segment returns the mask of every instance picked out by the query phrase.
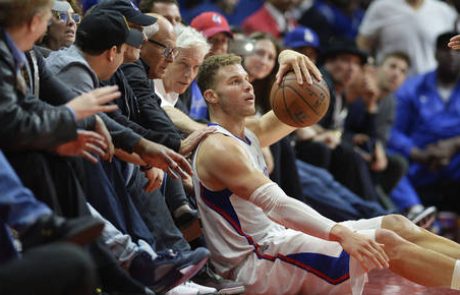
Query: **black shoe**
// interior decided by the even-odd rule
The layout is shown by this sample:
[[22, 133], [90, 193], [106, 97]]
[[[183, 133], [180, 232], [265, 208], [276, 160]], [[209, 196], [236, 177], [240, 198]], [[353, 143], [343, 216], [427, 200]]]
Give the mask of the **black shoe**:
[[229, 280], [223, 278], [217, 274], [207, 265], [194, 277], [193, 277], [192, 281], [200, 285], [211, 287], [216, 289], [218, 294], [242, 294], [245, 290], [245, 286], [241, 283]]
[[175, 252], [171, 250], [156, 253], [159, 255], [154, 259], [147, 253], [143, 251], [136, 256], [131, 263], [129, 270], [132, 277], [149, 287], [157, 293], [163, 293], [185, 282], [195, 275], [207, 262], [209, 255], [209, 251], [204, 248], [198, 248], [194, 250], [183, 252]]
[[174, 210], [173, 215], [175, 223], [178, 227], [185, 226], [189, 225], [190, 224], [195, 220], [198, 218], [198, 211], [194, 209], [187, 203], [186, 203]]
[[90, 216], [70, 219], [66, 219], [55, 215], [47, 215], [42, 217], [20, 234], [19, 238], [21, 242], [23, 251], [39, 245], [56, 241], [65, 241], [74, 243], [80, 245], [84, 245], [96, 239], [101, 233], [104, 227], [103, 221]]

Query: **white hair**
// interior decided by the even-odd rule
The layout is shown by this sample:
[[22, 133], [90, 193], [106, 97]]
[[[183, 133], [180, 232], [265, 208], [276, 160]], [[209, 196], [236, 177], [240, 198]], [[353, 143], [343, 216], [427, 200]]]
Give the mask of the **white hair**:
[[151, 38], [154, 35], [159, 31], [159, 27], [158, 22], [155, 22], [154, 24], [147, 26], [143, 27], [143, 31], [147, 38]]
[[209, 51], [211, 47], [206, 38], [199, 32], [191, 27], [180, 24], [175, 26], [175, 30], [177, 38], [176, 39], [176, 47], [189, 49], [190, 48], [202, 51], [203, 55], [206, 55]]

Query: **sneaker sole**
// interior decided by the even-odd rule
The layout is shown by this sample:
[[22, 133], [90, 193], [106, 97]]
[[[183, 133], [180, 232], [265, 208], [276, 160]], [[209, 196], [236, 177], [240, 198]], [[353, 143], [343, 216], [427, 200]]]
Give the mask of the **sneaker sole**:
[[[437, 211], [434, 207], [431, 207], [427, 208], [414, 218], [412, 220], [413, 223], [420, 226], [422, 221], [435, 216]], [[431, 221], [434, 221], [434, 218], [432, 218], [433, 220]]]
[[[174, 270], [170, 273], [164, 276], [165, 279], [160, 280], [161, 282], [161, 286], [152, 286], [151, 288], [157, 293], [165, 293], [168, 291], [185, 282], [197, 274], [201, 270], [208, 260], [208, 257], [205, 257], [197, 263], [183, 268], [179, 270]], [[165, 278], [169, 276], [171, 278]], [[167, 281], [164, 280], [167, 279]]]
[[242, 294], [245, 292], [245, 287], [243, 286], [237, 286], [239, 287], [228, 288], [222, 289], [217, 292], [217, 294], [227, 295]]

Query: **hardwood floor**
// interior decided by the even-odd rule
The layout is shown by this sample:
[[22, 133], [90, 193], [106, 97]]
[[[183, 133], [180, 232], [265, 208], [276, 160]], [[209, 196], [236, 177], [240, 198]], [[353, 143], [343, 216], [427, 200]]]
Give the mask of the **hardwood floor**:
[[394, 274], [388, 270], [373, 270], [369, 275], [369, 282], [366, 284], [363, 295], [429, 295], [460, 295], [460, 291], [456, 291], [448, 289], [434, 288], [428, 288], [414, 283]]

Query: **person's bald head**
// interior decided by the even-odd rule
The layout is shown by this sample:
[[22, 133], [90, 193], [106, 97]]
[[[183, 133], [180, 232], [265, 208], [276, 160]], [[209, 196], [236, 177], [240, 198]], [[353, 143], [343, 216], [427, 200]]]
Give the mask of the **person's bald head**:
[[174, 58], [177, 53], [176, 42], [176, 36], [173, 25], [166, 19], [160, 15], [151, 13], [146, 14], [157, 18], [157, 22], [153, 25], [145, 28], [144, 32], [147, 38], [146, 42], [142, 48], [141, 53], [141, 58], [149, 67], [148, 75], [150, 79], [154, 79], [162, 77], [168, 65], [174, 61]]

